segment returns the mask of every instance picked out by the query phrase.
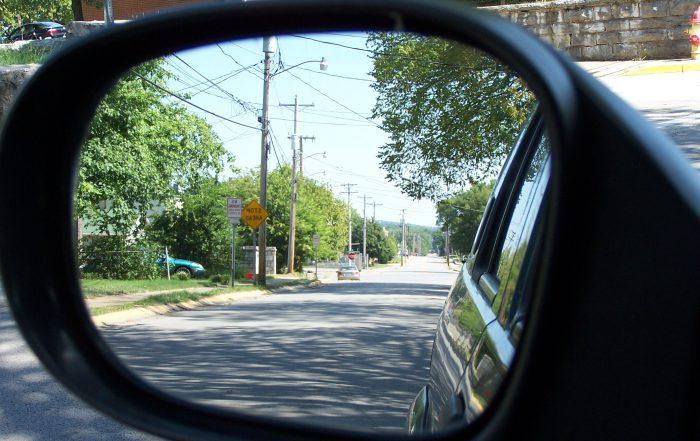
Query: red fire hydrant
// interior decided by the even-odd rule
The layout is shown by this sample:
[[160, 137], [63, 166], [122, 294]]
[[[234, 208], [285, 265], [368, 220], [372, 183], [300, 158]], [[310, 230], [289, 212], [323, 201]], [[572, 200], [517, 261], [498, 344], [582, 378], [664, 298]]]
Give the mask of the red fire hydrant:
[[691, 45], [691, 58], [696, 60], [700, 60], [700, 5], [693, 13], [690, 20], [689, 40]]

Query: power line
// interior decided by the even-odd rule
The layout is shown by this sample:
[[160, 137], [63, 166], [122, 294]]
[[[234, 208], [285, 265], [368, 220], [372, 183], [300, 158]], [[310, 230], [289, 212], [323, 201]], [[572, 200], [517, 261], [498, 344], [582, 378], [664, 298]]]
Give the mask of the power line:
[[[317, 121], [299, 120], [300, 123], [313, 124], [327, 125], [338, 126], [364, 127], [376, 127], [369, 124], [355, 124], [345, 123], [323, 122]], [[284, 118], [276, 117], [270, 117], [269, 120], [289, 121], [293, 121], [293, 119]]]
[[355, 77], [336, 74], [310, 69], [309, 68], [297, 67], [301, 70], [307, 71], [313, 73], [328, 76], [345, 79], [358, 81], [369, 82], [374, 82], [374, 79], [365, 78], [361, 78]]
[[297, 38], [309, 40], [320, 43], [330, 45], [336, 46], [344, 48], [353, 50], [366, 52], [373, 53], [373, 51], [369, 49], [346, 45], [339, 43], [327, 41], [305, 36], [294, 34], [289, 35]]
[[246, 110], [256, 112], [258, 111], [248, 103], [242, 100], [223, 88], [200, 72], [176, 54], [173, 54], [173, 56], [182, 63], [184, 64], [200, 76], [226, 95], [228, 96]]
[[232, 56], [225, 51], [221, 46], [221, 45], [217, 43], [217, 46], [222, 53], [229, 58], [236, 64], [252, 75], [261, 80], [263, 80], [263, 78], [257, 73], [252, 71], [247, 67], [243, 65], [239, 62]]
[[295, 78], [309, 87], [335, 103], [340, 106], [354, 114], [366, 120], [378, 128], [381, 128], [377, 123], [348, 107], [337, 100], [333, 98], [324, 92], [323, 92], [314, 86], [310, 84], [293, 73], [289, 71], [287, 73], [291, 75]]
[[137, 73], [133, 73], [138, 77], [165, 93], [185, 103], [202, 111], [211, 115], [240, 126], [245, 127], [256, 130], [260, 130], [259, 128], [239, 122], [223, 116], [196, 104], [157, 84]]
[[373, 50], [324, 40], [293, 34], [289, 34], [294, 37], [313, 41], [318, 43], [330, 45], [358, 51], [366, 52], [381, 56], [392, 56], [402, 58], [409, 60], [438, 65], [460, 67], [468, 70], [491, 71], [501, 72], [500, 70], [489, 67], [481, 66], [471, 66], [464, 64], [425, 60], [420, 58], [403, 55], [398, 55], [386, 52], [377, 52]]

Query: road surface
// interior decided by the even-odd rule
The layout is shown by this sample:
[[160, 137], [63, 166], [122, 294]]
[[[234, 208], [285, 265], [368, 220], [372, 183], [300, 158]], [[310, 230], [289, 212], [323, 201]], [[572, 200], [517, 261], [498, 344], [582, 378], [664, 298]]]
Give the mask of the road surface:
[[640, 75], [604, 75], [598, 78], [614, 92], [621, 97], [667, 134], [677, 145], [696, 169], [700, 169], [700, 72], [696, 71], [687, 72]]
[[98, 413], [71, 395], [46, 372], [21, 338], [5, 304], [4, 296], [0, 289], [0, 441], [48, 440], [122, 441], [131, 440], [154, 440], [155, 438], [129, 428], [109, 418]]
[[320, 288], [278, 293], [253, 300], [150, 318], [135, 324], [110, 329], [104, 333], [114, 350], [131, 367], [150, 382], [188, 399], [269, 416], [275, 416], [313, 423], [376, 431], [404, 431], [406, 411], [418, 390], [425, 384], [436, 323], [447, 293], [457, 274], [437, 258], [413, 257], [405, 267], [362, 272], [362, 280], [327, 284]]

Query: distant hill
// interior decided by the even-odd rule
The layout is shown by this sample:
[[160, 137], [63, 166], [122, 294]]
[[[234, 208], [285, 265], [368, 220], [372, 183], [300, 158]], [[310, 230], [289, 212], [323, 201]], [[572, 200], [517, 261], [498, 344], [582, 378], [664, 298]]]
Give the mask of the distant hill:
[[[431, 251], [433, 240], [433, 234], [438, 230], [437, 227], [433, 227], [418, 225], [407, 223], [406, 245], [409, 252], [415, 252], [421, 255], [426, 255]], [[396, 240], [398, 244], [401, 244], [401, 222], [377, 220], [377, 222], [389, 232]]]

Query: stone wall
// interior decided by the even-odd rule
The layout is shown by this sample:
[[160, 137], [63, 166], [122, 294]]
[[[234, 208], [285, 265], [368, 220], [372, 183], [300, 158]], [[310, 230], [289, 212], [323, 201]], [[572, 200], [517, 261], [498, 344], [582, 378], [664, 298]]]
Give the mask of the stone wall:
[[691, 14], [698, 6], [698, 1], [673, 0], [624, 1], [618, 0], [557, 0], [553, 1], [488, 7], [481, 9], [490, 10], [525, 27], [538, 36], [571, 55], [575, 60], [586, 61], [688, 58], [690, 53], [687, 31]]
[[38, 65], [15, 65], [11, 66], [0, 66], [0, 125], [2, 125], [3, 119], [11, 103], [13, 98], [23, 83], [38, 67]]

